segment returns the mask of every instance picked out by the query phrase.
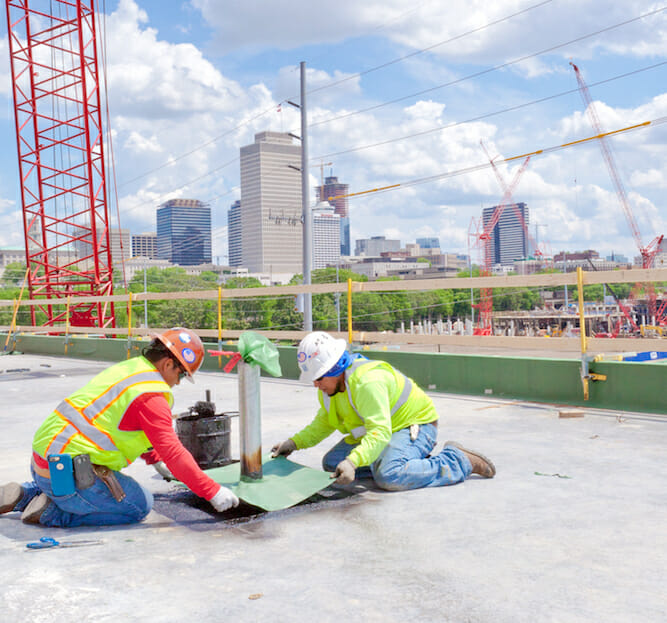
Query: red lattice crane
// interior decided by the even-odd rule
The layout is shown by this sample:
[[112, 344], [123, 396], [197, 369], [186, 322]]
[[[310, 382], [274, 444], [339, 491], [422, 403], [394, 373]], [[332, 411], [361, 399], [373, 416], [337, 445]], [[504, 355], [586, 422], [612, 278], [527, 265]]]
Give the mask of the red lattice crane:
[[[611, 147], [603, 133], [601, 124], [588, 88], [577, 65], [570, 62], [576, 76], [580, 93], [585, 105], [589, 120], [597, 136], [599, 145], [606, 164], [615, 190], [629, 226], [634, 240], [642, 259], [642, 268], [653, 268], [654, 260], [664, 236], [658, 236], [644, 247], [639, 229], [637, 224], [624, 187], [616, 166]], [[647, 284], [648, 304], [649, 316], [659, 322], [661, 318], [656, 318], [656, 297], [655, 290], [652, 284]]]
[[[512, 204], [512, 195], [530, 160], [530, 156], [528, 156], [517, 171], [510, 185], [506, 188], [500, 203], [495, 209], [491, 217], [480, 233], [476, 234], [476, 244], [482, 248], [483, 258], [483, 266], [480, 270], [480, 276], [491, 276], [493, 260], [491, 250], [492, 233], [504, 211], [506, 207]], [[480, 288], [480, 297], [479, 302], [476, 306], [479, 310], [479, 320], [478, 327], [473, 330], [473, 335], [492, 335], [493, 288]]]
[[[546, 267], [549, 261], [548, 254], [544, 250], [540, 248], [536, 240], [531, 234], [528, 226], [525, 221], [523, 214], [516, 203], [511, 203], [510, 206], [513, 210], [524, 232], [525, 236], [529, 243], [529, 247], [533, 249], [533, 253], [538, 261], [540, 261], [543, 268]], [[486, 155], [490, 163], [499, 185], [504, 194], [508, 190], [508, 184], [496, 165], [494, 159], [490, 155], [483, 141], [480, 140], [480, 144]]]
[[15, 116], [26, 257], [30, 298], [45, 301], [37, 306], [46, 318], [37, 317], [35, 307], [31, 307], [32, 325], [39, 323], [49, 326], [67, 320], [73, 325], [101, 327], [115, 326], [113, 304], [86, 300], [95, 297], [113, 294], [112, 264], [105, 178], [104, 152], [94, 4], [93, 0], [6, 0], [10, 58]]

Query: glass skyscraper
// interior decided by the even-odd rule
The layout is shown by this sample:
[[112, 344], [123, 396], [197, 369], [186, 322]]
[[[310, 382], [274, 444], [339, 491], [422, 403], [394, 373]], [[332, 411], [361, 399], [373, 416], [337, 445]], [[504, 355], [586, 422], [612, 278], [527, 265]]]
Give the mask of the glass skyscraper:
[[[512, 265], [514, 260], [524, 259], [529, 256], [527, 229], [529, 222], [529, 213], [527, 205], [523, 203], [505, 205], [499, 220], [491, 233], [491, 260], [493, 264]], [[494, 211], [500, 206], [495, 206], [483, 209], [483, 224], [485, 228], [492, 219]]]
[[241, 223], [241, 200], [236, 200], [230, 207], [228, 211], [228, 266], [238, 267], [242, 265], [242, 246]]
[[173, 199], [162, 204], [157, 210], [157, 259], [165, 259], [182, 266], [212, 263], [211, 240], [211, 213], [210, 206], [196, 199]]

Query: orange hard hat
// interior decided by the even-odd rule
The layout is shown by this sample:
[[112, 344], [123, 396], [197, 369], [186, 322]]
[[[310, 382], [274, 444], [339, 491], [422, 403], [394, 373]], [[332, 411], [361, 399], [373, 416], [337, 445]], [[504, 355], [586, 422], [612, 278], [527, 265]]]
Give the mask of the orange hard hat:
[[153, 337], [161, 341], [177, 359], [187, 373], [187, 377], [190, 382], [194, 383], [193, 376], [201, 366], [204, 356], [204, 347], [199, 337], [192, 331], [186, 328], [176, 327], [167, 330], [160, 334], [155, 334]]

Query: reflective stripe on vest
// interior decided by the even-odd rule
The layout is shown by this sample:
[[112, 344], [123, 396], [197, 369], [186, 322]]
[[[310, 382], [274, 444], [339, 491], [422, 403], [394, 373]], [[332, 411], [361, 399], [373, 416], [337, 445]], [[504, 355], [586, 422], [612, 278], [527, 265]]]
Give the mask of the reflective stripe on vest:
[[116, 384], [81, 411], [76, 408], [65, 399], [60, 404], [55, 410], [68, 424], [57, 434], [49, 445], [48, 450], [50, 454], [57, 454], [62, 453], [72, 437], [79, 433], [102, 450], [109, 451], [119, 451], [113, 440], [108, 435], [93, 424], [94, 419], [114, 402], [125, 391], [133, 385], [146, 382], [159, 382], [164, 383], [163, 377], [157, 372], [143, 372], [123, 379]]
[[[352, 408], [361, 421], [365, 421], [353, 401], [349, 385], [349, 378], [356, 370], [360, 366], [371, 362], [365, 358], [357, 358], [345, 371], [345, 386], [349, 402]], [[399, 397], [391, 409], [390, 414], [392, 416], [406, 403], [412, 390], [412, 381], [402, 373], [394, 368], [393, 371], [404, 379], [404, 386]], [[359, 439], [366, 434], [366, 428], [363, 424], [349, 431], [355, 439]], [[322, 391], [324, 406], [328, 413], [330, 403], [330, 397]]]

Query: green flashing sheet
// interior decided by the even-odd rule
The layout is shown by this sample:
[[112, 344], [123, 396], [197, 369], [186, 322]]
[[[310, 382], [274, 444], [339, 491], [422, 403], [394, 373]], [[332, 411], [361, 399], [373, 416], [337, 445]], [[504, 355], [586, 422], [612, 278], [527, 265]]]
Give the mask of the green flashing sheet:
[[220, 484], [232, 490], [237, 497], [247, 503], [267, 511], [274, 511], [288, 508], [297, 504], [332, 484], [331, 474], [295, 463], [282, 456], [273, 459], [269, 452], [262, 457], [263, 478], [255, 481], [240, 481], [240, 463], [234, 463], [226, 466], [205, 470], [206, 474]]

